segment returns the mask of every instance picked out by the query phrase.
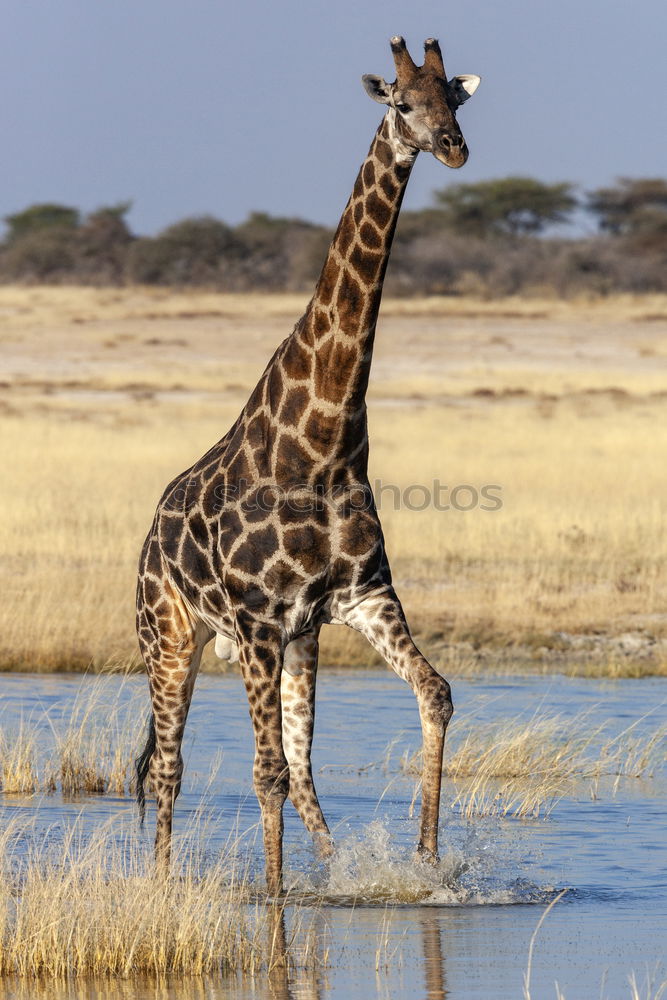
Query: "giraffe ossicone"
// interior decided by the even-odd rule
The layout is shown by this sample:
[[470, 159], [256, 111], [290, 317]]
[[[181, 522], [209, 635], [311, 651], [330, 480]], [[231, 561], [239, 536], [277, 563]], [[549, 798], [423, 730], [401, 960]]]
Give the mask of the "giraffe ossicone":
[[377, 75], [362, 78], [368, 94], [387, 107], [332, 241], [312, 299], [291, 335], [279, 346], [234, 425], [205, 455], [166, 487], [142, 550], [137, 591], [137, 631], [149, 681], [152, 709], [148, 740], [137, 762], [137, 795], [143, 817], [145, 780], [149, 774], [157, 805], [156, 860], [163, 873], [169, 868], [173, 811], [182, 776], [181, 744], [203, 647], [214, 637], [217, 655], [240, 663], [255, 735], [254, 786], [262, 813], [268, 892], [276, 894], [282, 887], [282, 808], [288, 795], [323, 855], [331, 851], [329, 832], [313, 784], [310, 756], [313, 733], [319, 631], [324, 624], [339, 623], [359, 630], [416, 694], [423, 734], [423, 785], [418, 849], [424, 857], [436, 858], [444, 734], [452, 711], [450, 688], [414, 645], [393, 585], [380, 523], [367, 476], [368, 444], [365, 400], [383, 281], [403, 196], [417, 153], [427, 151], [449, 167], [462, 167], [469, 153], [456, 119], [457, 108], [476, 90], [480, 77], [469, 75], [447, 79], [438, 41], [427, 38], [423, 66], [415, 65], [402, 37], [391, 38], [397, 80], [390, 84]]

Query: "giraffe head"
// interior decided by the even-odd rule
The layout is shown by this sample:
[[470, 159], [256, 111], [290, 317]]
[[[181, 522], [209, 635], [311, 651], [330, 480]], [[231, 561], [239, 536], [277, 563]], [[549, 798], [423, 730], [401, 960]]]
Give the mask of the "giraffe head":
[[431, 152], [441, 163], [454, 168], [462, 166], [468, 158], [468, 149], [456, 119], [457, 108], [476, 91], [481, 77], [474, 75], [462, 75], [447, 79], [440, 47], [436, 39], [430, 38], [424, 42], [425, 58], [422, 67], [415, 66], [402, 37], [396, 36], [390, 40], [398, 78], [390, 85], [381, 77], [366, 74], [362, 79], [366, 90], [373, 99], [389, 106], [395, 116], [396, 130], [405, 144], [413, 149]]

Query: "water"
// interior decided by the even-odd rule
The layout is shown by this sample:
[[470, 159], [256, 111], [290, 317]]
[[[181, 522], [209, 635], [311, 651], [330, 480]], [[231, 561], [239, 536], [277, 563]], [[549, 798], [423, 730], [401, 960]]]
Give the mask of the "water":
[[[420, 743], [418, 715], [412, 692], [389, 672], [322, 672], [319, 682], [313, 765], [320, 799], [338, 846], [329, 869], [315, 862], [308, 838], [290, 804], [285, 808], [286, 882], [301, 900], [316, 892], [325, 899], [324, 905], [312, 908], [313, 926], [325, 960], [318, 972], [288, 971], [269, 980], [198, 981], [196, 985], [133, 983], [132, 996], [221, 998], [276, 997], [360, 998], [370, 995], [413, 998], [521, 998], [531, 939], [543, 911], [563, 887], [569, 890], [551, 909], [533, 942], [531, 997], [556, 997], [556, 981], [566, 1000], [629, 997], [628, 975], [634, 971], [638, 981], [667, 979], [664, 948], [667, 937], [667, 824], [664, 772], [640, 779], [580, 781], [546, 818], [461, 817], [452, 807], [452, 784], [445, 781], [441, 822], [441, 865], [435, 871], [413, 860], [418, 814], [410, 815], [415, 779], [395, 766], [404, 751], [416, 751]], [[204, 798], [205, 857], [217, 854], [237, 831], [251, 852], [259, 886], [262, 868], [258, 809], [251, 788], [252, 733], [241, 679], [234, 675], [199, 678], [184, 744], [186, 768], [183, 791], [177, 805], [177, 835], [197, 818]], [[452, 681], [456, 711], [450, 730], [452, 747], [475, 725], [548, 711], [562, 715], [565, 727], [587, 709], [592, 727], [606, 720], [610, 736], [638, 720], [636, 734], [655, 730], [667, 717], [667, 684], [661, 679], [599, 681], [552, 676]], [[36, 819], [29, 837], [57, 837], [75, 819], [92, 830], [106, 821], [134, 830], [133, 806], [127, 799], [96, 795], [67, 801], [57, 796], [0, 798], [2, 822], [19, 815]], [[53, 724], [67, 717], [82, 682], [79, 677], [6, 675], [0, 680], [4, 722], [48, 714]], [[99, 681], [109, 697], [135, 707], [145, 679]], [[88, 995], [82, 985], [49, 993], [70, 997]], [[108, 983], [92, 992], [115, 998], [121, 995]], [[153, 815], [149, 812], [145, 842], [151, 841]], [[396, 743], [386, 764], [389, 741]]]

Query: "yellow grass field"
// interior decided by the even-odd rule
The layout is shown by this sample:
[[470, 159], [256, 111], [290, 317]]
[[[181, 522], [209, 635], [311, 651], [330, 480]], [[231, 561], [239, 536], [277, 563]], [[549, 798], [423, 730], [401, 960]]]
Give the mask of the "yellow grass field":
[[[418, 640], [430, 658], [457, 673], [493, 667], [574, 670], [613, 675], [667, 672], [667, 297], [622, 298], [562, 303], [539, 299], [484, 302], [465, 299], [386, 300], [381, 313], [369, 400], [371, 468], [397, 587]], [[134, 582], [138, 553], [162, 487], [227, 431], [275, 347], [289, 333], [307, 300], [299, 296], [229, 296], [161, 290], [0, 287], [0, 405], [4, 466], [0, 553], [3, 587], [0, 668], [17, 670], [96, 669], [136, 662], [133, 616]], [[325, 628], [323, 662], [374, 663], [371, 651], [345, 628]], [[209, 653], [203, 668], [220, 669]]]

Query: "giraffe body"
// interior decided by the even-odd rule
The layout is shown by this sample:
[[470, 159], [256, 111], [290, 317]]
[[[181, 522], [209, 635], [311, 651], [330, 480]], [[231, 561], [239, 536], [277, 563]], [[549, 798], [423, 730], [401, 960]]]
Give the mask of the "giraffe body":
[[375, 76], [363, 78], [369, 94], [389, 107], [362, 166], [330, 248], [312, 300], [290, 336], [278, 347], [235, 424], [201, 459], [170, 483], [162, 496], [141, 554], [137, 600], [138, 636], [149, 679], [153, 711], [151, 736], [138, 764], [138, 795], [143, 806], [143, 781], [149, 771], [157, 801], [157, 861], [168, 868], [173, 804], [180, 788], [182, 737], [203, 646], [215, 635], [216, 654], [227, 659], [239, 658], [255, 734], [254, 785], [262, 811], [269, 891], [280, 891], [282, 864], [282, 806], [288, 794], [324, 855], [330, 851], [329, 831], [314, 790], [310, 765], [319, 628], [325, 623], [343, 623], [362, 632], [417, 694], [424, 739], [424, 787], [419, 849], [435, 857], [444, 732], [452, 710], [449, 687], [415, 648], [393, 587], [380, 524], [367, 476], [368, 444], [365, 399], [383, 280], [402, 199], [418, 150], [426, 148], [452, 167], [464, 163], [468, 153], [455, 118], [456, 106], [475, 88], [479, 78], [461, 77], [447, 83], [437, 42], [427, 40], [425, 65], [417, 69], [399, 38], [392, 40], [398, 80], [391, 86]]

